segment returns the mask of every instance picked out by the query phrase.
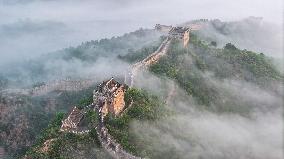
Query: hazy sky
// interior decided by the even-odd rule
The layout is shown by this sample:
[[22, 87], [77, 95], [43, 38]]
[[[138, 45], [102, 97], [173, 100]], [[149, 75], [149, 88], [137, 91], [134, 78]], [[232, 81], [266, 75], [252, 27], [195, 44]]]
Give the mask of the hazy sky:
[[83, 41], [120, 35], [126, 32], [132, 31], [140, 27], [153, 27], [155, 23], [176, 24], [193, 19], [204, 18], [212, 19], [217, 18], [224, 20], [238, 20], [250, 16], [263, 16], [264, 20], [276, 23], [282, 23], [283, 5], [282, 0], [201, 0], [197, 1], [187, 0], [95, 0], [0, 0], [0, 52], [1, 58], [0, 62], [8, 61], [17, 57], [24, 58], [52, 51], [69, 46], [75, 46], [79, 44]]

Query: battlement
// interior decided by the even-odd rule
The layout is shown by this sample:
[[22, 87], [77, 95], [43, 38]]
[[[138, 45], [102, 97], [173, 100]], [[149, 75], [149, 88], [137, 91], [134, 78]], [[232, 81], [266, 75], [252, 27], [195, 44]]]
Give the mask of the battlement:
[[73, 130], [77, 129], [77, 128], [79, 124], [83, 118], [84, 117], [84, 113], [79, 109], [75, 106], [69, 115], [66, 119], [62, 121], [62, 125], [60, 130], [63, 131]]
[[112, 77], [111, 79], [100, 84], [97, 89], [94, 93], [93, 98], [94, 103], [97, 103], [97, 106], [100, 107], [101, 113], [102, 111], [103, 116], [105, 116], [109, 113], [111, 113], [117, 116], [118, 115], [124, 110], [125, 106], [124, 98], [125, 90], [126, 92], [128, 86], [124, 84], [121, 84], [113, 79]]
[[173, 27], [169, 32], [169, 36], [173, 38], [183, 39], [185, 34], [190, 32], [190, 29], [186, 27]]
[[172, 26], [163, 25], [159, 24], [156, 24], [155, 26], [155, 30], [162, 32], [169, 32], [172, 28]]
[[128, 87], [128, 86], [124, 84], [121, 84], [112, 78], [110, 80], [102, 82], [97, 88], [98, 89], [94, 91], [93, 98], [93, 104], [89, 105], [82, 109], [80, 109], [75, 106], [66, 119], [62, 121], [62, 125], [61, 126], [60, 131], [66, 131], [80, 133], [84, 133], [85, 131], [82, 126], [80, 124], [83, 119], [86, 112], [85, 108], [86, 109], [93, 108], [94, 105], [99, 108], [99, 109], [103, 116], [105, 116], [109, 113], [111, 113], [115, 115], [116, 116], [120, 114], [125, 108], [124, 96], [125, 92]]
[[190, 33], [191, 29], [187, 27], [173, 27], [169, 32], [169, 37], [178, 39], [182, 39], [183, 41], [183, 46], [186, 47], [189, 42], [190, 37]]

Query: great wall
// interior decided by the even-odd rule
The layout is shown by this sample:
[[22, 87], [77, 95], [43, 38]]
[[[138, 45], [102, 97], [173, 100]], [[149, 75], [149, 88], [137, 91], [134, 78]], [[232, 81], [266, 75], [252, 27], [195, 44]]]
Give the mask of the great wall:
[[57, 91], [79, 91], [88, 88], [93, 85], [96, 80], [94, 79], [86, 79], [78, 80], [64, 79], [62, 80], [56, 80], [41, 84], [41, 85], [32, 88], [22, 89], [6, 89], [1, 91], [0, 93], [3, 94], [18, 94], [25, 95], [38, 96], [46, 94], [50, 92]]
[[[140, 62], [138, 62], [133, 65], [129, 74], [130, 82], [129, 81], [130, 85], [131, 88], [134, 84], [134, 79], [137, 74], [139, 70], [144, 69], [146, 69], [151, 65], [157, 62], [161, 57], [165, 55], [168, 49], [169, 45], [171, 41], [171, 40], [168, 36], [162, 43], [158, 49], [153, 53]], [[125, 80], [126, 78], [125, 83], [127, 83], [127, 77], [126, 75]]]
[[[184, 47], [186, 47], [189, 42], [190, 35], [190, 31], [196, 30], [200, 30], [203, 26], [206, 19], [202, 19], [191, 22], [193, 23], [186, 24], [182, 26], [178, 26], [176, 27], [158, 24], [156, 24], [155, 29], [157, 31], [167, 33], [167, 37], [157, 50], [146, 58], [140, 62], [135, 63], [130, 70], [128, 75], [126, 75], [125, 79], [125, 83], [130, 82], [126, 80], [130, 79], [128, 78], [136, 74], [138, 70], [144, 67], [146, 68], [150, 65], [158, 61], [160, 57], [164, 55], [167, 51], [167, 49], [171, 39], [175, 38], [183, 40]], [[84, 79], [74, 80], [67, 78], [68, 79], [55, 80], [44, 83], [38, 86], [32, 88], [22, 89], [6, 89], [0, 91], [1, 94], [17, 94], [37, 96], [43, 95], [55, 91], [77, 91], [82, 90], [89, 87], [94, 84], [95, 80], [94, 77], [89, 77], [88, 79]], [[133, 83], [133, 78], [131, 78], [130, 87]]]
[[[122, 115], [124, 111], [132, 105], [132, 103], [127, 107], [124, 101], [124, 94], [129, 87], [125, 84], [121, 84], [112, 78], [108, 80], [101, 83], [93, 93], [93, 104], [86, 106], [82, 109], [80, 109], [75, 106], [66, 119], [63, 120], [60, 130], [62, 132], [68, 132], [78, 134], [84, 134], [89, 132], [90, 130], [85, 128], [80, 125], [86, 114], [87, 110], [91, 110], [95, 111], [98, 115], [98, 123], [95, 128], [100, 142], [102, 146], [113, 158], [120, 159], [141, 159], [141, 157], [135, 156], [128, 152], [124, 150], [122, 146], [110, 135], [105, 123], [104, 119], [108, 113], [112, 114], [116, 117]], [[140, 70], [145, 70], [151, 65], [159, 61], [161, 57], [166, 55], [172, 39], [179, 39], [183, 41], [183, 46], [186, 48], [189, 42], [191, 28], [187, 27], [176, 27], [168, 26], [157, 24], [155, 28], [157, 31], [164, 32], [168, 32], [168, 35], [156, 51], [151, 54], [141, 61], [136, 63], [131, 66], [129, 73], [126, 73], [124, 83], [129, 83], [132, 88], [135, 82], [135, 78], [139, 71]], [[33, 95], [39, 95], [55, 90], [66, 90], [75, 91], [86, 88], [95, 82], [94, 80], [76, 81], [69, 81], [63, 80], [44, 85], [28, 90], [23, 90]], [[42, 152], [47, 152], [49, 147], [55, 139], [50, 139], [46, 141], [41, 149]], [[175, 92], [175, 88], [172, 88], [167, 99], [167, 103]]]
[[[125, 106], [124, 97], [124, 92], [126, 91], [127, 87], [126, 85], [122, 84], [120, 84], [112, 78], [108, 81], [107, 82], [103, 82], [99, 87], [94, 93], [93, 99], [95, 106], [95, 111], [98, 112], [98, 118], [99, 122], [97, 127], [96, 128], [99, 140], [100, 141], [102, 146], [113, 158], [134, 159], [139, 159], [139, 157], [137, 157], [125, 151], [120, 144], [116, 142], [116, 141], [109, 133], [104, 121], [105, 116], [109, 113], [111, 113], [117, 116], [124, 111], [126, 104]], [[116, 98], [119, 93], [123, 94], [120, 98]], [[119, 107], [121, 108], [117, 109], [115, 109]]]
[[[98, 113], [98, 120], [99, 122], [96, 128], [97, 134], [100, 142], [102, 146], [113, 158], [120, 159], [140, 159], [140, 157], [135, 156], [130, 153], [125, 151], [121, 145], [110, 135], [104, 121], [105, 116], [109, 113], [111, 113], [115, 116], [121, 115], [126, 108], [124, 100], [124, 94], [128, 86], [124, 84], [120, 84], [112, 78], [111, 79], [100, 84], [93, 94], [93, 101], [92, 105], [87, 107], [92, 109]], [[125, 77], [125, 83], [130, 83], [130, 87], [133, 87], [135, 81], [135, 77], [138, 73], [139, 70], [145, 70], [151, 65], [159, 61], [162, 56], [166, 55], [172, 39], [176, 38], [183, 40], [184, 47], [186, 47], [189, 41], [189, 36], [190, 28], [182, 27], [168, 27], [162, 26], [158, 24], [155, 28], [159, 31], [168, 31], [168, 35], [155, 52], [151, 54], [141, 61], [133, 64], [129, 72]], [[84, 110], [80, 110], [75, 107], [66, 119], [62, 121], [62, 125], [60, 130], [64, 132], [72, 132], [78, 134], [86, 132], [86, 133], [90, 130], [79, 131], [80, 127], [80, 122], [85, 114]], [[174, 92], [172, 90], [167, 100], [169, 100]]]

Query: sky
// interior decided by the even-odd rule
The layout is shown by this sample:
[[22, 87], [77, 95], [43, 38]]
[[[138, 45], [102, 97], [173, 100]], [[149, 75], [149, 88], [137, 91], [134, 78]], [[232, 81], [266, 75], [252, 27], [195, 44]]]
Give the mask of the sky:
[[25, 59], [71, 46], [75, 46], [85, 41], [111, 37], [121, 35], [127, 32], [133, 31], [141, 27], [146, 28], [151, 28], [157, 23], [176, 25], [194, 19], [204, 18], [213, 19], [218, 18], [225, 21], [239, 20], [251, 16], [261, 16], [267, 21], [281, 25], [283, 21], [283, 4], [282, 0], [243, 0], [200, 0], [198, 1], [186, 0], [119, 0], [27, 0], [0, 0], [0, 64], [13, 60]]

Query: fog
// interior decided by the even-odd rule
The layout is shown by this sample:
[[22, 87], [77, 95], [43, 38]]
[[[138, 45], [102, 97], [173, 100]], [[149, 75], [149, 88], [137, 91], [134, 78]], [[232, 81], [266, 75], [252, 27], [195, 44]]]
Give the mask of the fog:
[[245, 0], [237, 1], [217, 0], [213, 1], [209, 0], [198, 1], [179, 0], [175, 1], [165, 0], [148, 0], [142, 1], [134, 0], [124, 0], [120, 1], [110, 0], [105, 1], [93, 0], [82, 0], [84, 1], [70, 0], [0, 0], [0, 44], [1, 64], [11, 61], [25, 59], [56, 50], [67, 47], [77, 45], [84, 41], [106, 38], [121, 35], [126, 32], [135, 30], [141, 27], [152, 28], [156, 23], [171, 24], [175, 25], [192, 19], [205, 18], [213, 19], [218, 18], [225, 20], [238, 20], [250, 16], [261, 16], [267, 21], [280, 24], [282, 23], [282, 14], [283, 4], [281, 0], [274, 0], [272, 4], [271, 1], [267, 0], [257, 1], [259, 0]]
[[225, 22], [218, 20], [211, 21], [208, 25], [199, 31], [199, 36], [210, 41], [216, 41], [219, 47], [223, 47], [227, 43], [232, 43], [241, 49], [245, 49], [254, 51], [259, 53], [261, 52], [269, 56], [279, 59], [283, 58], [283, 27], [279, 25], [270, 23], [262, 20], [262, 18], [250, 17], [242, 20], [241, 21]]
[[[143, 138], [144, 148], [148, 150], [152, 149], [154, 158], [182, 158], [225, 159], [229, 158], [234, 159], [244, 158], [249, 159], [264, 159], [268, 158], [279, 159], [283, 159], [283, 83], [280, 81], [274, 83], [271, 79], [271, 86], [264, 87], [246, 79], [251, 75], [243, 73], [241, 78], [234, 76], [226, 76], [226, 78], [221, 78], [216, 75], [216, 70], [206, 71], [202, 71], [198, 69], [194, 61], [194, 56], [203, 57], [209, 67], [225, 65], [229, 72], [233, 72], [237, 68], [230, 67], [224, 59], [212, 57], [213, 52], [200, 51], [189, 45], [189, 55], [179, 54], [176, 62], [176, 67], [184, 76], [188, 75], [199, 79], [197, 83], [190, 83], [193, 85], [198, 84], [197, 89], [202, 91], [202, 96], [206, 96], [206, 90], [213, 90], [214, 94], [208, 94], [211, 96], [209, 105], [201, 104], [196, 97], [198, 93], [191, 93], [185, 92], [186, 85], [181, 88], [179, 83], [165, 77], [158, 77], [148, 72], [143, 72], [138, 75], [134, 81], [134, 86], [145, 89], [158, 96], [166, 103], [166, 108], [173, 112], [171, 115], [154, 122], [140, 121], [134, 121], [131, 125], [131, 130], [138, 138]], [[190, 78], [186, 78], [180, 77], [182, 81], [190, 80]], [[169, 51], [168, 54], [175, 53]], [[195, 55], [190, 55], [192, 51]], [[220, 69], [225, 72], [224, 68]], [[200, 74], [201, 78], [197, 78]], [[208, 63], [214, 64], [212, 66]]]
[[[179, 0], [145, 0], [141, 1], [135, 0], [45, 0], [0, 0], [0, 74], [8, 72], [9, 77], [22, 85], [29, 86], [37, 82], [63, 79], [67, 77], [84, 78], [95, 77], [97, 83], [113, 76], [123, 76], [130, 64], [117, 60], [116, 55], [127, 53], [127, 46], [135, 46], [138, 41], [142, 46], [136, 46], [135, 50], [145, 46], [147, 41], [151, 43], [157, 41], [160, 35], [152, 35], [145, 37], [140, 41], [129, 38], [129, 44], [122, 49], [108, 50], [104, 48], [96, 48], [91, 45], [92, 48], [82, 49], [87, 59], [75, 58], [71, 48], [71, 59], [66, 60], [64, 56], [67, 51], [61, 49], [79, 45], [83, 42], [122, 35], [140, 28], [153, 28], [156, 23], [175, 25], [183, 23], [193, 19], [220, 19], [224, 21], [237, 21], [251, 16], [262, 17], [270, 24], [279, 26], [276, 32], [273, 27], [260, 28], [260, 32], [267, 29], [268, 33], [258, 37], [259, 31], [249, 34], [251, 43], [242, 40], [245, 36], [240, 35], [233, 29], [233, 36], [225, 36], [210, 27], [202, 33], [211, 38], [215, 38], [221, 48], [226, 42], [232, 42], [242, 49], [248, 48], [258, 52], [264, 51], [266, 55], [277, 57], [281, 56], [283, 52], [282, 38], [283, 24], [283, 0], [238, 0], [203, 0], [199, 1]], [[236, 107], [232, 108], [224, 103], [219, 105], [210, 105], [210, 108], [198, 104], [195, 98], [187, 94], [172, 80], [154, 76], [150, 73], [142, 74], [136, 79], [135, 86], [148, 90], [157, 95], [168, 104], [168, 108], [174, 111], [175, 115], [169, 118], [155, 123], [133, 122], [131, 130], [153, 144], [156, 153], [167, 157], [167, 153], [176, 153], [181, 158], [225, 158], [251, 158], [264, 159], [268, 158], [279, 159], [283, 158], [283, 132], [282, 111], [283, 85], [276, 85], [277, 90], [267, 90], [260, 88], [255, 84], [236, 79], [227, 79], [223, 80], [217, 79], [210, 72], [202, 73], [207, 85], [211, 85], [217, 90], [221, 98], [220, 103], [226, 100], [237, 103]], [[173, 88], [175, 92], [171, 98], [166, 97]], [[191, 57], [180, 57], [188, 60], [186, 64], [191, 65]], [[95, 57], [93, 61], [87, 61], [89, 57]], [[268, 42], [264, 39], [269, 35]], [[224, 111], [231, 108], [232, 112]], [[248, 31], [252, 31], [251, 27]]]
[[104, 39], [97, 41], [92, 41], [84, 43], [76, 47], [72, 47], [45, 54], [33, 59], [23, 59], [19, 62], [5, 65], [0, 68], [0, 76], [3, 81], [8, 80], [4, 87], [22, 87], [22, 88], [31, 86], [35, 83], [67, 79], [84, 79], [97, 78], [96, 82], [100, 82], [111, 77], [123, 76], [130, 66], [125, 62], [117, 59], [118, 55], [123, 55], [127, 54], [129, 50], [138, 50], [145, 46], [158, 45], [160, 44], [160, 33], [149, 30], [139, 30], [126, 34], [122, 35], [124, 36], [108, 39]]
[[[271, 158], [276, 159], [282, 159], [283, 155], [283, 135], [282, 102], [283, 93], [282, 89], [277, 94], [272, 90], [265, 90], [254, 84], [240, 80], [232, 79], [219, 80], [214, 77], [214, 75], [209, 72], [202, 75], [206, 79], [206, 83], [217, 89], [222, 100], [231, 100], [240, 104], [228, 112], [230, 105], [211, 105], [208, 107], [197, 104], [198, 102], [181, 89], [175, 82], [165, 78], [161, 79], [156, 77], [149, 73], [142, 73], [136, 79], [136, 86], [147, 90], [161, 97], [165, 100], [172, 90], [175, 89], [168, 103], [168, 109], [175, 112], [173, 116], [162, 119], [156, 122], [148, 122], [134, 121], [131, 127], [131, 131], [144, 140], [147, 144], [144, 148], [152, 148], [156, 157], [171, 158], [200, 158], [209, 159], [213, 158], [220, 159], [225, 159], [229, 158], [236, 159], [241, 158], [252, 159], [256, 158], [261, 159]], [[247, 110], [244, 114], [241, 110], [243, 109]]]

